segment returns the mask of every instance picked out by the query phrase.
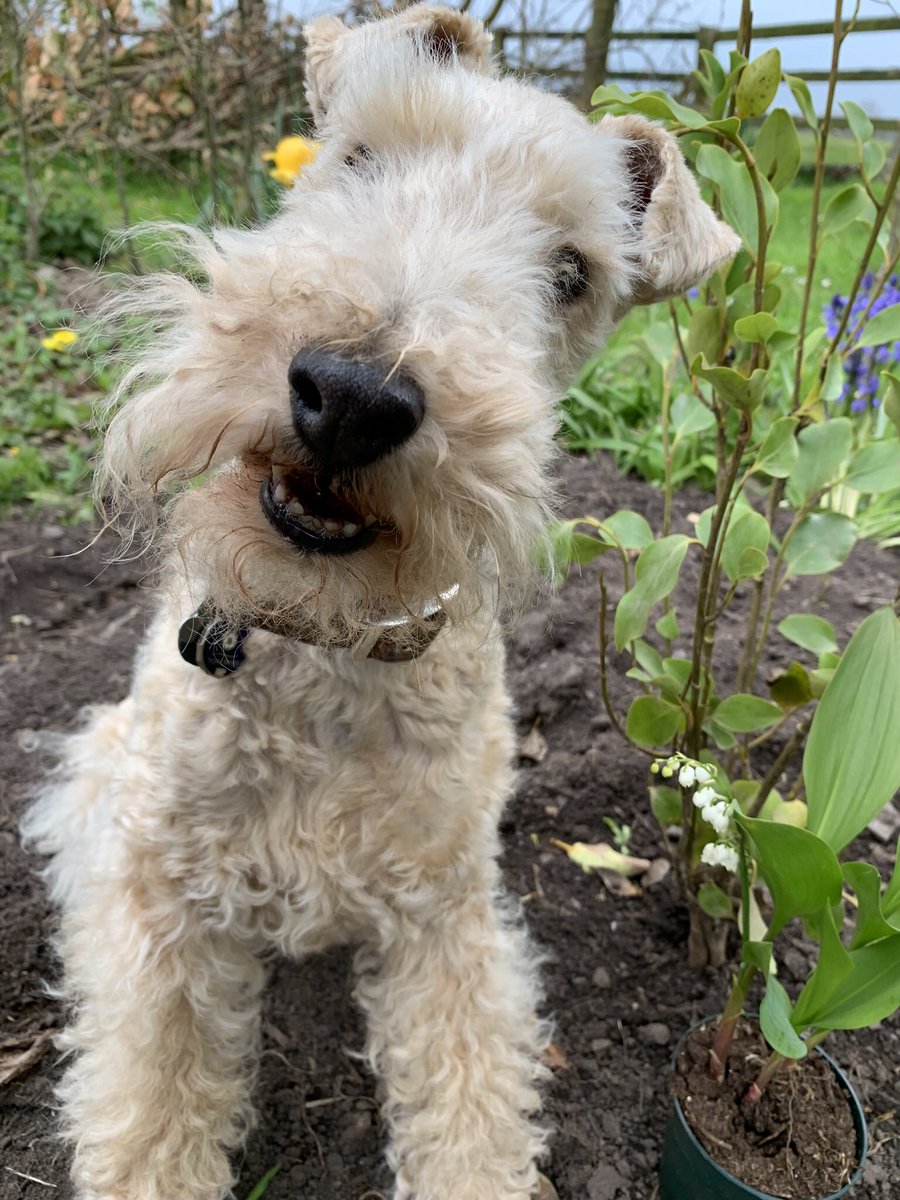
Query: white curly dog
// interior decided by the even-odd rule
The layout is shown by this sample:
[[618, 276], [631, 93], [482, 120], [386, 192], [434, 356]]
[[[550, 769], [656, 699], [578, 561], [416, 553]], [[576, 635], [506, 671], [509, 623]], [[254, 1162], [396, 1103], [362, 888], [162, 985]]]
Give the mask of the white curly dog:
[[266, 228], [180, 234], [190, 276], [154, 278], [123, 304], [153, 313], [147, 351], [113, 400], [98, 486], [161, 548], [160, 602], [125, 701], [93, 709], [25, 822], [29, 842], [53, 858], [47, 872], [62, 913], [60, 947], [75, 1018], [63, 1038], [72, 1055], [60, 1089], [77, 1193], [84, 1200], [219, 1200], [234, 1183], [229, 1157], [250, 1126], [264, 954], [302, 956], [337, 942], [357, 944], [358, 998], [368, 1020], [368, 1058], [383, 1082], [396, 1200], [525, 1200], [534, 1193], [547, 1136], [537, 1117], [545, 1026], [536, 1018], [537, 972], [523, 932], [501, 898], [496, 823], [511, 789], [513, 737], [499, 630], [532, 581], [547, 518], [556, 401], [574, 368], [632, 305], [676, 293], [709, 274], [736, 250], [736, 239], [704, 203], [672, 137], [639, 117], [589, 122], [566, 101], [495, 73], [489, 34], [473, 18], [421, 4], [351, 30], [329, 17], [308, 27], [307, 87], [322, 149]]

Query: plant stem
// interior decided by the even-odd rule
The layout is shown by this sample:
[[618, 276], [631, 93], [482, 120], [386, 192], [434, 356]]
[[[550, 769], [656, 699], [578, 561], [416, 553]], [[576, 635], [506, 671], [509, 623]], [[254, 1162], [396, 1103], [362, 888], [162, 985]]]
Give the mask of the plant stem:
[[710, 618], [716, 607], [717, 594], [713, 594], [713, 586], [717, 587], [718, 579], [714, 568], [717, 558], [719, 538], [727, 532], [726, 521], [729, 509], [725, 499], [730, 497], [738, 475], [743, 454], [750, 437], [752, 427], [748, 415], [742, 414], [740, 427], [728, 465], [722, 487], [722, 495], [713, 514], [709, 537], [703, 553], [695, 616], [691, 671], [685, 690], [690, 696], [692, 723], [688, 735], [691, 758], [698, 758], [702, 744], [703, 698], [701, 694], [704, 661], [713, 647], [706, 647], [706, 639], [711, 637], [709, 626]]
[[[743, 654], [738, 673], [737, 690], [744, 692], [753, 690], [758, 663], [758, 657], [755, 652], [758, 626], [766, 580], [767, 571], [755, 582], [748, 615]], [[771, 531], [774, 527], [774, 521], [785, 487], [785, 479], [775, 479], [770, 490], [767, 504], [766, 519]]]
[[737, 1024], [744, 1011], [747, 995], [758, 968], [753, 963], [743, 962], [735, 979], [731, 992], [720, 1020], [715, 1039], [708, 1056], [708, 1071], [716, 1081], [721, 1082], [724, 1077], [726, 1062]]
[[608, 598], [604, 574], [600, 571], [599, 582], [601, 600], [598, 621], [600, 665], [601, 693], [605, 709], [613, 728], [622, 739], [631, 743], [614, 709], [608, 689], [607, 650], [609, 642], [607, 627]]
[[804, 358], [804, 345], [812, 291], [816, 269], [819, 244], [819, 215], [824, 177], [826, 151], [831, 122], [841, 47], [845, 34], [842, 28], [842, 0], [835, 0], [834, 28], [831, 60], [825, 109], [821, 127], [816, 138], [816, 164], [810, 220], [810, 231], [807, 275], [805, 280], [798, 331], [798, 341], [795, 365], [794, 391], [792, 408], [796, 410], [801, 404], [801, 398]]
[[750, 1086], [742, 1099], [741, 1106], [744, 1111], [750, 1110], [756, 1106], [769, 1085], [784, 1063], [790, 1061], [774, 1050], [757, 1078]]

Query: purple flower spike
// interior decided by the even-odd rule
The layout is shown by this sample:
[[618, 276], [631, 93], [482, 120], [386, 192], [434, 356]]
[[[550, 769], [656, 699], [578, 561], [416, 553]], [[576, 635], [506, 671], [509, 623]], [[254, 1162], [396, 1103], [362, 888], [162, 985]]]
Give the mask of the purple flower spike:
[[[852, 349], [851, 337], [860, 319], [869, 306], [875, 278], [869, 271], [863, 278], [860, 290], [852, 303], [843, 341], [840, 348], [844, 352], [851, 350], [844, 363], [845, 380], [839, 400], [840, 405], [856, 416], [879, 407], [878, 392], [881, 371], [900, 362], [900, 340], [875, 346]], [[893, 275], [871, 307], [860, 331], [870, 319], [885, 309], [900, 302], [900, 277]], [[828, 337], [834, 339], [849, 300], [836, 293], [823, 308], [823, 317]]]

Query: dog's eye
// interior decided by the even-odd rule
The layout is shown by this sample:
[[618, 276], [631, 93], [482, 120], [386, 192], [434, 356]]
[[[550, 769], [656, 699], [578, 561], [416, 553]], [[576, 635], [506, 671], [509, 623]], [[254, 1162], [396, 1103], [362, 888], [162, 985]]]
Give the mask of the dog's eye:
[[345, 158], [344, 162], [345, 166], [353, 169], [357, 169], [371, 161], [373, 156], [371, 151], [366, 145], [357, 145], [351, 153]]
[[552, 280], [555, 300], [564, 305], [572, 304], [584, 296], [590, 288], [590, 274], [588, 262], [584, 254], [576, 246], [566, 245], [558, 249], [552, 258]]

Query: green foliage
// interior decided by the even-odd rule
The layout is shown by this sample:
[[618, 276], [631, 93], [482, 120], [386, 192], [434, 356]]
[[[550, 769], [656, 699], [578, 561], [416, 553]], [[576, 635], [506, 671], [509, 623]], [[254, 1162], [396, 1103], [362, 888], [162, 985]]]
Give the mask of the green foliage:
[[[842, 652], [832, 623], [820, 616], [795, 612], [778, 623], [777, 632], [814, 662], [792, 662], [763, 686], [759, 677], [780, 593], [793, 576], [826, 575], [844, 564], [860, 536], [898, 537], [900, 525], [900, 377], [888, 371], [873, 384], [880, 404], [858, 403], [853, 389], [876, 360], [859, 355], [877, 345], [884, 364], [900, 339], [900, 304], [894, 303], [886, 221], [896, 194], [898, 170], [884, 187], [874, 176], [884, 163], [865, 112], [846, 104], [858, 175], [831, 188], [796, 186], [803, 144], [786, 110], [767, 111], [782, 80], [790, 87], [812, 131], [817, 164], [825, 162], [827, 124], [817, 117], [805, 82], [783, 74], [777, 49], [750, 61], [734, 53], [728, 71], [707, 53], [696, 77], [708, 111], [693, 110], [659, 93], [626, 94], [616, 87], [599, 88], [593, 100], [602, 111], [653, 115], [680, 137], [719, 212], [741, 236], [744, 248], [688, 299], [639, 313], [611, 343], [611, 358], [589, 362], [570, 394], [563, 422], [571, 441], [612, 450], [620, 464], [660, 483], [665, 495], [663, 525], [636, 541], [634, 570], [627, 550], [601, 560], [601, 689], [613, 726], [643, 750], [656, 749], [649, 803], [660, 827], [682, 829], [669, 851], [691, 915], [693, 952], [716, 922], [735, 920], [741, 925], [743, 965], [727, 1012], [739, 1013], [757, 971], [766, 979], [760, 1020], [774, 1056], [759, 1080], [762, 1088], [781, 1059], [805, 1056], [809, 1037], [878, 1020], [900, 1007], [900, 867], [885, 888], [874, 866], [837, 857], [900, 788], [900, 741], [894, 728], [900, 705], [900, 600], [864, 619]], [[818, 946], [817, 962], [795, 1004], [775, 976], [780, 931], [799, 919]], [[741, 589], [749, 596], [737, 681], [722, 691], [715, 646], [720, 621]], [[715, 502], [697, 519], [695, 539], [671, 531], [672, 495], [687, 478], [715, 488]], [[630, 657], [634, 690], [624, 721], [609, 700], [607, 655], [612, 646]], [[677, 621], [671, 596], [691, 562], [692, 619]], [[841, 296], [822, 303], [816, 292], [827, 262], [840, 269]], [[622, 589], [609, 638], [608, 575], [621, 563]], [[856, 920], [846, 946], [842, 932], [849, 894]], [[809, 237], [801, 245], [799, 203]], [[764, 117], [756, 132], [745, 121]], [[576, 545], [569, 561], [583, 561]]]

